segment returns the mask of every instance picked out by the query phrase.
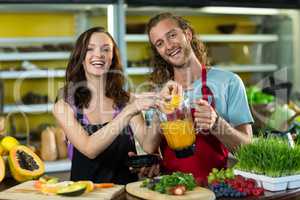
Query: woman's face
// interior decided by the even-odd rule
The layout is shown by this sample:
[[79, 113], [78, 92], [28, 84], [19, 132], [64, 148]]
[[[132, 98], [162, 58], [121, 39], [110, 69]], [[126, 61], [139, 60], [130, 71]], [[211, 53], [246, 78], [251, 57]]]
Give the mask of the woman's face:
[[109, 69], [112, 63], [113, 53], [113, 43], [110, 37], [105, 33], [100, 32], [96, 32], [91, 35], [91, 36], [89, 41], [85, 58], [83, 62], [84, 70], [85, 68], [85, 73], [96, 76], [100, 76], [106, 73]]

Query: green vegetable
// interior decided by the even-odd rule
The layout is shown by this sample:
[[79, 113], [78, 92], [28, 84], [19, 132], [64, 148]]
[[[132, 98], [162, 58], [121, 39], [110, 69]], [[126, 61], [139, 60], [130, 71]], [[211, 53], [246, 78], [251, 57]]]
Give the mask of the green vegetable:
[[223, 168], [219, 170], [215, 168], [214, 169], [213, 167], [212, 172], [210, 172], [207, 178], [208, 179], [208, 183], [212, 183], [213, 181], [222, 182], [223, 182], [227, 179], [233, 179], [234, 177], [234, 173], [232, 168], [227, 168], [225, 171]]
[[[188, 174], [180, 172], [174, 172], [173, 174], [169, 175], [165, 175], [160, 177], [160, 179], [148, 179], [144, 180], [141, 186], [142, 187], [146, 187], [160, 193], [168, 193], [170, 188], [172, 188], [179, 185], [183, 185], [185, 186], [187, 190], [193, 190], [196, 186], [196, 182], [192, 174]], [[156, 180], [160, 180], [158, 181], [156, 183]]]
[[246, 89], [247, 98], [249, 103], [254, 105], [257, 104], [267, 104], [273, 102], [274, 102], [274, 96], [267, 94], [262, 92], [261, 89], [255, 86], [251, 86]]
[[275, 177], [287, 176], [291, 175], [300, 174], [300, 146], [295, 145], [295, 148], [290, 148], [285, 140], [278, 138], [267, 138], [269, 139], [262, 138], [258, 138], [251, 144], [241, 146], [236, 152], [234, 156], [238, 159], [238, 163], [235, 166], [235, 168], [243, 171]]

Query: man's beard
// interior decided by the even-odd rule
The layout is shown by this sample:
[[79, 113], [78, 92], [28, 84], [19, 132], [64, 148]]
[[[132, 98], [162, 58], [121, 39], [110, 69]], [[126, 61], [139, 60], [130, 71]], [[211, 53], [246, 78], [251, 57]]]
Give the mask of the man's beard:
[[184, 68], [187, 63], [187, 61], [190, 56], [192, 50], [191, 47], [186, 44], [186, 46], [185, 44], [182, 48], [182, 50], [184, 53], [183, 59], [184, 59], [183, 63], [181, 64], [175, 65], [177, 64], [172, 64], [174, 68], [181, 69], [179, 68]]

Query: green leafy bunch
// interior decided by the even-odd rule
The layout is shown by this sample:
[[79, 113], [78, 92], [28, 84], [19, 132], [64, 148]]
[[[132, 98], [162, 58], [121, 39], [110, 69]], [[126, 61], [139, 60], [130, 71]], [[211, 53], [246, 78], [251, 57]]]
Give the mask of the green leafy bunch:
[[195, 180], [192, 174], [190, 174], [179, 172], [175, 172], [170, 175], [164, 175], [160, 177], [159, 181], [149, 187], [149, 183], [150, 184], [154, 183], [149, 179], [144, 180], [144, 181], [141, 186], [142, 187], [148, 187], [148, 188], [161, 193], [168, 193], [168, 190], [173, 187], [180, 185], [184, 185], [185, 186], [187, 190], [193, 190], [196, 186], [197, 185]]
[[236, 152], [235, 155], [238, 161], [234, 168], [244, 171], [268, 176], [273, 177], [289, 176], [290, 175], [300, 174], [300, 146], [296, 145], [295, 148], [290, 148], [287, 143], [287, 141], [280, 138], [264, 138], [260, 137], [255, 139], [253, 143], [246, 145], [241, 146]]

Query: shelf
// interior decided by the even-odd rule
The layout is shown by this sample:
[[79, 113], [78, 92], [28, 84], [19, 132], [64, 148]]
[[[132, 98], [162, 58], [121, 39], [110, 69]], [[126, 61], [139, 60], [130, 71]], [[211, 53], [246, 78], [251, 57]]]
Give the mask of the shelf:
[[68, 159], [62, 159], [64, 160], [49, 161], [45, 161], [45, 173], [55, 172], [70, 171], [71, 167], [71, 161]]
[[31, 113], [39, 113], [50, 112], [52, 109], [53, 104], [49, 103], [50, 104], [44, 104], [26, 105], [12, 105], [10, 104], [4, 105], [4, 113], [18, 112]]
[[[221, 34], [216, 34], [206, 35], [204, 34], [199, 36], [202, 41], [205, 42], [275, 42], [279, 40], [279, 39], [278, 35], [274, 34], [227, 34], [229, 35]], [[145, 34], [127, 34], [125, 38], [127, 42], [148, 42], [148, 36]]]
[[12, 79], [29, 78], [47, 78], [64, 77], [65, 75], [65, 70], [31, 70], [29, 71], [0, 71], [0, 79]]
[[[260, 65], [229, 65], [231, 66], [217, 65], [216, 65], [212, 67], [220, 68], [234, 72], [272, 72], [277, 70], [278, 68], [278, 66], [277, 65], [269, 64], [264, 64]], [[127, 69], [127, 73], [130, 75], [146, 75], [152, 72], [150, 67], [130, 67], [128, 68]]]
[[72, 43], [76, 40], [75, 39], [74, 37], [63, 37], [60, 36], [56, 37], [24, 37], [6, 38], [0, 38], [0, 45], [2, 46], [23, 45], [37, 43], [47, 44]]
[[262, 64], [260, 65], [232, 65], [228, 66], [218, 65], [213, 66], [213, 67], [220, 68], [234, 72], [272, 72], [277, 70], [278, 68], [278, 66], [274, 64]]
[[61, 60], [68, 59], [70, 55], [70, 52], [31, 52], [29, 53], [25, 52], [27, 53], [0, 53], [0, 61], [14, 61], [33, 60]]

